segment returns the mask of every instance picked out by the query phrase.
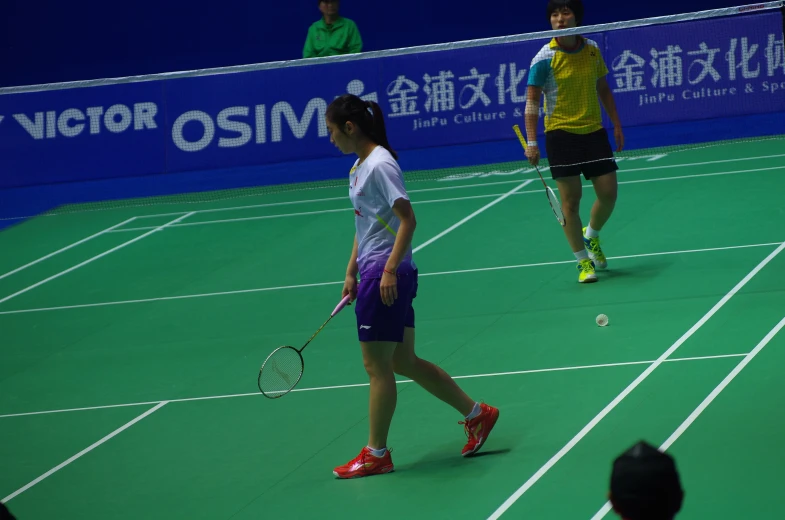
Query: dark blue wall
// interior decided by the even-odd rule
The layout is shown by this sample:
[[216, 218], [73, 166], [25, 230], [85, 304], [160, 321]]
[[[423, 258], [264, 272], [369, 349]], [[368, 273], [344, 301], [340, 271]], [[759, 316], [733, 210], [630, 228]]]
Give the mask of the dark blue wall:
[[[290, 0], [268, 1], [138, 0], [126, 3], [89, 0], [66, 2], [51, 0], [5, 0], [0, 8], [0, 86], [32, 84], [123, 76], [244, 64], [300, 58], [308, 25], [319, 18], [316, 0]], [[379, 0], [342, 0], [342, 14], [356, 21], [365, 42], [365, 50], [376, 50], [531, 32], [549, 29], [544, 12], [545, 0], [426, 0], [390, 2]], [[727, 0], [691, 0], [678, 3], [587, 0], [585, 25], [740, 5], [750, 2]]]

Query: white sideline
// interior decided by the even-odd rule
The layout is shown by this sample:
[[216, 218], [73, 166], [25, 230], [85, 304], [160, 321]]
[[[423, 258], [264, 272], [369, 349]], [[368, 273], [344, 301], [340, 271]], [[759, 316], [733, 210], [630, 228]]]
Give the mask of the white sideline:
[[156, 411], [168, 403], [164, 401], [159, 403], [153, 408], [145, 412], [129, 422], [107, 435], [101, 439], [40, 476], [21, 488], [2, 499], [0, 502], [7, 503], [12, 499], [29, 489], [71, 463], [104, 443], [120, 433]]
[[[736, 367], [727, 375], [675, 431], [671, 435], [659, 448], [662, 453], [672, 446], [675, 442], [689, 427], [713, 401], [752, 360], [780, 331], [785, 325], [785, 317], [773, 328], [766, 335], [750, 353], [746, 354]], [[592, 518], [592, 520], [601, 520], [612, 508], [610, 502], [607, 502]]]
[[110, 227], [58, 250], [6, 273], [0, 276], [0, 280], [5, 278], [59, 254], [79, 245], [87, 242], [104, 234], [111, 232], [117, 228], [119, 228], [137, 219], [137, 217], [133, 217], [120, 223]]
[[[453, 376], [453, 379], [468, 379], [555, 372], [581, 370], [650, 364], [656, 361], [650, 360], [589, 365], [558, 367], [493, 373]], [[162, 401], [150, 401], [148, 402], [141, 402], [50, 410], [0, 415], [0, 419], [9, 418], [73, 412], [99, 410], [115, 408], [153, 405]], [[257, 396], [263, 395], [258, 392], [174, 399], [166, 399], [167, 403], [187, 402]], [[692, 357], [669, 359], [665, 362], [703, 361], [747, 356], [745, 353], [733, 354]], [[291, 392], [305, 392], [354, 388], [369, 386], [369, 383], [352, 384], [318, 387], [296, 388]], [[412, 383], [412, 380], [398, 380], [395, 384], [403, 384]]]
[[[251, 209], [323, 202], [342, 201], [348, 200], [346, 196], [315, 199], [308, 199], [240, 206], [216, 208], [193, 211], [197, 214]], [[747, 162], [756, 160], [778, 158], [785, 157], [785, 154], [769, 155], [699, 162], [625, 169], [621, 173], [646, 171], [663, 169], [682, 168], [743, 161]], [[510, 184], [521, 182], [518, 180], [510, 180], [485, 183], [477, 183], [447, 186], [434, 188], [414, 189], [408, 190], [409, 193], [415, 193], [481, 187]], [[187, 212], [179, 212], [144, 215], [137, 216], [138, 219], [163, 217], [180, 215]]]
[[168, 223], [158, 227], [144, 234], [123, 243], [113, 248], [98, 255], [94, 256], [87, 260], [36, 283], [4, 298], [0, 299], [1, 304], [15, 297], [25, 293], [33, 289], [92, 262], [125, 247], [165, 228], [192, 215], [194, 213], [188, 213]]
[[413, 249], [413, 253], [417, 252], [456, 229], [475, 217], [522, 189], [526, 186], [534, 181], [534, 179], [529, 179], [520, 184], [513, 189], [500, 196], [490, 203], [484, 206], [430, 239]]
[[499, 518], [522, 496], [598, 424], [606, 416], [671, 355], [699, 329], [763, 268], [785, 248], [785, 242], [783, 242], [738, 283], [693, 326], [684, 334], [653, 363], [602, 410], [560, 450], [489, 516], [489, 520], [495, 520]]
[[[53, 307], [0, 311], [0, 315], [20, 314], [25, 313], [76, 309], [129, 304], [146, 303], [164, 301], [244, 294], [283, 290], [309, 288], [343, 284], [343, 280], [328, 282], [271, 287], [176, 296], [163, 297], [72, 305]], [[623, 255], [609, 257], [609, 260], [631, 259], [647, 257], [722, 251], [751, 248], [777, 246], [780, 242], [765, 243], [685, 250]], [[420, 273], [421, 277], [474, 273], [501, 270], [573, 264], [574, 260], [558, 261], [467, 269], [427, 273]]]
[[[268, 219], [318, 215], [323, 214], [349, 212], [353, 210], [350, 206], [344, 208], [320, 210], [308, 212], [300, 212], [237, 218], [185, 223], [171, 226], [175, 228], [217, 224]], [[731, 171], [658, 178], [618, 181], [619, 185], [669, 181], [738, 174], [743, 173], [750, 173], [785, 169], [785, 165], [773, 167]], [[413, 204], [442, 203], [498, 197], [505, 194], [492, 194], [478, 195], [450, 198], [418, 201], [414, 199]], [[138, 227], [112, 230], [111, 233], [133, 232], [153, 229], [154, 225], [147, 227]], [[541, 193], [542, 189], [520, 191], [514, 195], [521, 195]], [[505, 181], [493, 184], [511, 184], [520, 182], [520, 179], [515, 181]], [[592, 184], [584, 184], [583, 188], [591, 188]], [[148, 217], [139, 216], [139, 219]], [[201, 211], [195, 211], [191, 213], [198, 213]], [[179, 214], [180, 213], [174, 213], [169, 216]]]

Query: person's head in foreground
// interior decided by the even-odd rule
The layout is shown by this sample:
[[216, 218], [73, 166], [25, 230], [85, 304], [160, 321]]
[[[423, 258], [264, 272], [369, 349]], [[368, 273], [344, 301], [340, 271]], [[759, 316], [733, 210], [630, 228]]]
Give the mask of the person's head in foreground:
[[615, 512], [624, 520], [672, 520], [681, 508], [684, 496], [679, 474], [674, 459], [668, 454], [662, 452], [642, 440], [614, 460], [610, 484], [609, 498]]
[[564, 29], [576, 27], [582, 24], [584, 12], [583, 6], [581, 0], [549, 0], [546, 8], [548, 17], [553, 30]]
[[0, 520], [15, 520], [15, 518], [6, 507], [3, 503], [0, 502]]

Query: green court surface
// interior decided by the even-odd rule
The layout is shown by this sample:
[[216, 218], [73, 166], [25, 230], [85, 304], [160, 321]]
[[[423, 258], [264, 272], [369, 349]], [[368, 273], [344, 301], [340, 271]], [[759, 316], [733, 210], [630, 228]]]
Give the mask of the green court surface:
[[[785, 151], [767, 141], [715, 147], [621, 161], [619, 201], [613, 218], [601, 235], [610, 266], [595, 285], [578, 285], [574, 259], [544, 197], [539, 177], [521, 164], [479, 167], [473, 176], [409, 183], [418, 223], [414, 244], [421, 274], [417, 306], [418, 354], [441, 365], [475, 398], [499, 407], [501, 419], [478, 457], [463, 459], [459, 453], [466, 439], [457, 413], [409, 381], [400, 379], [398, 407], [390, 437], [395, 473], [350, 481], [336, 480], [331, 469], [355, 456], [367, 440], [367, 386], [351, 307], [335, 318], [305, 351], [305, 374], [297, 390], [279, 400], [265, 400], [255, 385], [261, 361], [280, 344], [303, 345], [338, 302], [353, 236], [353, 213], [344, 188], [328, 188], [205, 202], [140, 206], [35, 218], [0, 233], [0, 498], [19, 519], [173, 519], [344, 518], [361, 511], [378, 519], [601, 518], [613, 459], [641, 438], [666, 449], [676, 457], [687, 496], [679, 519], [771, 518], [785, 509], [778, 487], [785, 454], [776, 448], [785, 435], [782, 407], [785, 340], [779, 332], [785, 322], [785, 205]], [[587, 182], [581, 211], [585, 222], [595, 195]], [[594, 324], [600, 312], [611, 318], [607, 328]]]

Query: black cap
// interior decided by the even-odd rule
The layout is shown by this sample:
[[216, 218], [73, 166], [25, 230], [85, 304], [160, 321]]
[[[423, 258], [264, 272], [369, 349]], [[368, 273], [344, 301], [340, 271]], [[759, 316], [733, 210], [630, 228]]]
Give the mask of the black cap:
[[10, 511], [7, 509], [5, 505], [0, 502], [0, 520], [15, 520], [15, 517], [11, 515]]
[[660, 451], [643, 440], [622, 454], [614, 461], [610, 484], [611, 500], [615, 509], [627, 520], [670, 520], [680, 511], [684, 495], [675, 461], [669, 454]]

